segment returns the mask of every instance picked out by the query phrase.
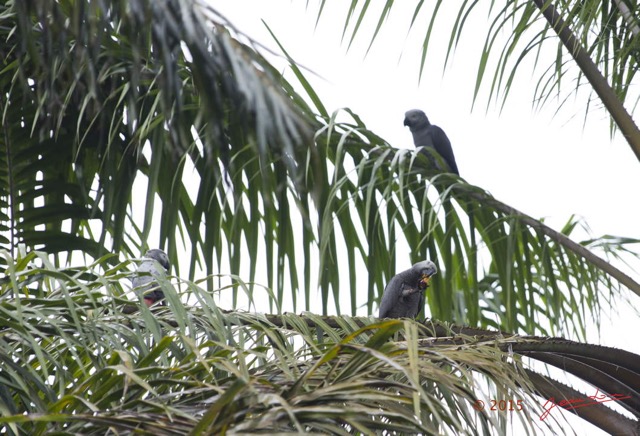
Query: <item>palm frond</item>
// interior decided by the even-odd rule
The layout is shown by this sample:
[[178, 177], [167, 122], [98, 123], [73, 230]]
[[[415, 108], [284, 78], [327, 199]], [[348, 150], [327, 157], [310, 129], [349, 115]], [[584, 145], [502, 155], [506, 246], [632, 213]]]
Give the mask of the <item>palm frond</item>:
[[[169, 305], [150, 309], [127, 290], [128, 263], [111, 268], [104, 258], [89, 267], [59, 269], [48, 263], [46, 255], [37, 253], [15, 259], [4, 253], [6, 263], [10, 266], [10, 280], [2, 282], [0, 297], [0, 358], [3, 363], [0, 373], [0, 420], [9, 434], [43, 434], [53, 432], [101, 434], [108, 430], [154, 432], [159, 434], [220, 433], [328, 432], [338, 434], [382, 432], [440, 434], [503, 434], [504, 419], [486, 409], [477, 411], [478, 399], [489, 404], [491, 397], [521, 402], [526, 406], [517, 412], [525, 432], [553, 428], [557, 414], [542, 424], [537, 417], [544, 413], [538, 385], [528, 381], [526, 364], [513, 355], [539, 346], [560, 351], [559, 340], [551, 341], [496, 334], [467, 336], [445, 325], [420, 324], [413, 321], [286, 314], [277, 316], [219, 310], [206, 290], [192, 282], [159, 280]], [[565, 344], [565, 349], [576, 355], [580, 348]], [[546, 385], [552, 383], [547, 378], [535, 375]], [[627, 417], [617, 425], [634, 424]], [[47, 299], [38, 297], [47, 288]], [[201, 301], [194, 306], [182, 301]]]
[[[147, 245], [152, 224], [152, 206], [140, 227], [140, 234], [125, 243], [135, 180], [141, 173], [146, 175], [149, 207], [157, 194], [162, 202], [161, 244], [168, 240], [174, 259], [176, 255], [176, 227], [184, 224], [195, 243], [199, 242], [190, 221], [196, 220], [195, 229], [201, 223], [196, 198], [220, 221], [222, 213], [210, 203], [223, 203], [224, 194], [215, 199], [216, 190], [224, 191], [225, 176], [232, 181], [248, 170], [259, 177], [265, 199], [285, 183], [279, 175], [286, 171], [297, 192], [305, 191], [295, 162], [315, 156], [299, 145], [312, 134], [312, 120], [291, 102], [276, 70], [253, 46], [210, 6], [200, 1], [161, 3], [139, 0], [123, 4], [77, 2], [72, 4], [28, 2], [9, 2], [0, 7], [2, 68], [0, 73], [2, 126], [8, 127], [1, 138], [3, 164], [2, 185], [3, 213], [12, 223], [9, 241], [14, 248], [19, 241], [52, 252], [79, 249], [98, 257], [111, 248], [131, 251]], [[203, 191], [194, 193], [182, 177], [188, 160], [195, 166]], [[202, 246], [209, 254], [217, 241], [205, 236]], [[91, 232], [95, 232], [99, 243], [92, 247], [87, 241]], [[47, 238], [39, 226], [45, 226], [53, 233]], [[273, 217], [273, 204], [267, 201], [266, 209]]]

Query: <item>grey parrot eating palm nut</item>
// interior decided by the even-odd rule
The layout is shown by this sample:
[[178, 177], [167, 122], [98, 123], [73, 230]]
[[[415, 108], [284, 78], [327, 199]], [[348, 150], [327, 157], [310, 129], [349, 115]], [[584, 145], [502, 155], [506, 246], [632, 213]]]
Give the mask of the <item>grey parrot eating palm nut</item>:
[[433, 262], [427, 260], [416, 263], [409, 269], [399, 273], [392, 278], [385, 288], [380, 306], [379, 314], [379, 318], [401, 318], [405, 317], [412, 318], [416, 317], [424, 305], [425, 295], [425, 291], [432, 276], [437, 273], [437, 268]]

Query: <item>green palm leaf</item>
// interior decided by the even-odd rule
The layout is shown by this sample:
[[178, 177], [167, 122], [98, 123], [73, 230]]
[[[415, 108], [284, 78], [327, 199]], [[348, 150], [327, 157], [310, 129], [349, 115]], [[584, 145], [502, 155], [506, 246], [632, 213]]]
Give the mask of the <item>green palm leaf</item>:
[[[578, 361], [586, 346], [559, 340], [550, 341], [412, 321], [286, 314], [281, 316], [219, 311], [205, 289], [191, 282], [159, 281], [168, 298], [168, 306], [148, 309], [145, 304], [123, 298], [129, 276], [126, 263], [110, 267], [105, 258], [86, 268], [56, 269], [42, 253], [15, 259], [4, 253], [11, 279], [3, 282], [0, 297], [0, 359], [3, 363], [0, 373], [0, 420], [9, 434], [58, 432], [100, 434], [108, 430], [156, 432], [160, 434], [275, 432], [328, 432], [337, 434], [389, 432], [439, 434], [490, 434], [503, 432], [503, 419], [487, 410], [474, 410], [478, 399], [490, 404], [491, 397], [521, 402], [526, 406], [519, 411], [524, 429], [533, 433], [543, 411], [539, 389], [565, 389], [562, 385], [528, 370], [536, 384], [527, 381], [525, 362], [516, 355], [568, 356]], [[610, 361], [621, 371], [637, 365], [637, 356], [592, 350], [603, 365]], [[618, 428], [634, 425], [630, 419], [618, 415]], [[208, 305], [184, 305], [185, 300], [208, 301]], [[36, 297], [43, 288], [48, 288], [48, 299]], [[555, 425], [550, 417], [541, 428]]]

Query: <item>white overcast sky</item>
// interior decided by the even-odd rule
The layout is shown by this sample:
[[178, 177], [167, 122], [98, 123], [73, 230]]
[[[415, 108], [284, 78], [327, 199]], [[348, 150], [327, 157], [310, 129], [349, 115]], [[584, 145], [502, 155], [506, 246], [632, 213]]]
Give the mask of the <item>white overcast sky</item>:
[[[573, 213], [585, 219], [595, 237], [607, 234], [640, 239], [640, 164], [621, 134], [610, 137], [609, 119], [598, 100], [593, 101], [585, 126], [584, 117], [588, 94], [582, 93], [558, 111], [555, 99], [538, 112], [534, 111], [532, 101], [538, 76], [532, 73], [532, 59], [522, 65], [506, 105], [501, 113], [497, 104], [487, 105], [486, 94], [481, 94], [472, 112], [472, 99], [477, 70], [489, 23], [486, 10], [473, 13], [457, 48], [445, 70], [443, 66], [452, 25], [461, 2], [445, 2], [433, 33], [424, 73], [419, 83], [418, 76], [422, 42], [430, 19], [429, 1], [425, 5], [412, 30], [408, 31], [416, 1], [395, 2], [390, 15], [369, 53], [365, 53], [384, 1], [374, 1], [361, 33], [348, 51], [346, 41], [341, 41], [343, 25], [350, 2], [328, 2], [316, 28], [317, 2], [281, 0], [217, 0], [213, 6], [241, 31], [277, 52], [277, 47], [261, 20], [266, 22], [292, 57], [317, 75], [306, 73], [329, 112], [347, 107], [359, 115], [368, 127], [397, 148], [413, 148], [411, 134], [403, 125], [404, 112], [415, 107], [424, 110], [432, 122], [445, 130], [452, 143], [461, 175], [469, 182], [489, 191], [498, 199], [536, 218], [545, 218], [547, 223], [559, 230]], [[602, 330], [602, 338], [590, 337], [590, 341], [640, 352], [640, 346], [634, 334], [639, 324], [637, 314], [627, 306], [618, 314], [611, 314]], [[556, 46], [554, 42], [549, 45], [538, 68], [545, 69], [555, 55]], [[493, 70], [491, 66], [483, 87], [490, 85]], [[296, 82], [283, 63], [283, 70], [290, 82]], [[571, 83], [566, 80], [563, 97], [571, 91]], [[638, 272], [627, 270], [638, 280]], [[590, 434], [598, 433], [591, 427]]]

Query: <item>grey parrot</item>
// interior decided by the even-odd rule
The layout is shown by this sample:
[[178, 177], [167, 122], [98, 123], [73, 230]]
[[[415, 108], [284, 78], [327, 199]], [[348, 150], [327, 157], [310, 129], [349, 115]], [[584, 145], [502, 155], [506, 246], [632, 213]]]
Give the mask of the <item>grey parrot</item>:
[[142, 258], [144, 259], [139, 265], [137, 271], [137, 275], [132, 281], [133, 288], [142, 294], [145, 302], [149, 306], [162, 301], [165, 297], [163, 291], [161, 290], [157, 281], [157, 277], [164, 274], [169, 271], [170, 267], [168, 256], [165, 252], [159, 249], [149, 249]]
[[380, 306], [379, 314], [379, 318], [401, 318], [405, 317], [412, 318], [416, 317], [424, 305], [425, 291], [429, 284], [430, 278], [437, 273], [437, 268], [433, 262], [426, 260], [415, 264], [409, 269], [394, 276], [385, 288]]
[[[414, 145], [417, 147], [432, 147], [443, 159], [447, 164], [451, 172], [459, 176], [459, 173], [451, 145], [451, 143], [444, 131], [439, 127], [431, 124], [423, 111], [416, 109], [405, 112], [404, 125], [409, 127], [414, 139]], [[433, 157], [427, 156], [431, 159]]]

